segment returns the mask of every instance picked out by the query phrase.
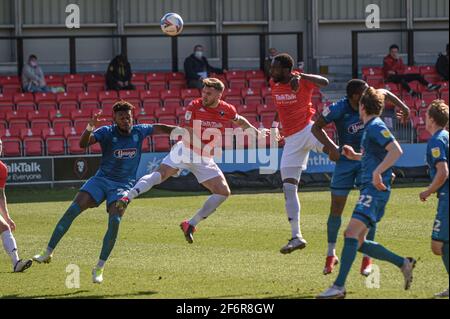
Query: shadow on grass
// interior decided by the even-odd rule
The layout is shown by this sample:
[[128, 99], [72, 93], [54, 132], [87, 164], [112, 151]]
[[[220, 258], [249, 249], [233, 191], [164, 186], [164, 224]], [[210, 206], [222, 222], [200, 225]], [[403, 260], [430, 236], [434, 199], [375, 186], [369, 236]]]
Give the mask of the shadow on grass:
[[159, 293], [155, 291], [141, 291], [129, 293], [122, 294], [102, 295], [84, 295], [80, 296], [80, 294], [88, 293], [92, 291], [86, 290], [79, 290], [64, 294], [52, 294], [32, 296], [27, 296], [15, 294], [13, 295], [8, 295], [0, 296], [0, 299], [58, 299], [62, 298], [67, 299], [95, 299], [116, 298], [139, 297], [147, 296], [151, 296]]

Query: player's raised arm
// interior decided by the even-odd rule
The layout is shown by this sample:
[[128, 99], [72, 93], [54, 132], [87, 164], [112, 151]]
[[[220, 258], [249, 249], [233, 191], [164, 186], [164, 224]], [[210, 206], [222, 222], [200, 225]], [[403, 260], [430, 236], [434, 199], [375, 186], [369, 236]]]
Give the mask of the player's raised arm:
[[243, 129], [244, 130], [249, 129], [249, 128], [258, 136], [266, 137], [269, 131], [270, 130], [264, 129], [262, 129], [260, 130], [253, 126], [245, 117], [238, 115], [237, 115], [235, 120], [231, 121], [236, 125], [237, 125]]
[[162, 124], [153, 124], [153, 134], [158, 135], [162, 134], [166, 134], [170, 135], [174, 130], [183, 130], [183, 128], [177, 126]]
[[311, 74], [300, 73], [300, 75], [299, 76], [305, 80], [309, 81], [321, 88], [324, 87], [328, 86], [329, 82], [329, 80], [328, 79], [324, 77], [319, 75]]
[[386, 99], [392, 103], [401, 110], [397, 113], [397, 117], [404, 123], [409, 119], [410, 114], [410, 110], [408, 106], [394, 94], [388, 90], [384, 89], [379, 89], [385, 96]]
[[100, 111], [99, 113], [95, 114], [88, 124], [80, 139], [80, 140], [79, 144], [81, 148], [86, 148], [93, 144], [97, 142], [93, 134], [94, 129], [99, 126], [103, 124], [106, 120], [101, 118], [102, 112]]
[[403, 151], [399, 143], [395, 140], [388, 144], [385, 148], [388, 153], [386, 155], [384, 159], [373, 172], [373, 184], [379, 191], [383, 191], [387, 189], [382, 180], [382, 174], [387, 170], [391, 168], [402, 155]]
[[311, 129], [311, 131], [316, 138], [321, 142], [328, 151], [330, 160], [334, 161], [338, 161], [340, 157], [339, 148], [334, 142], [326, 133], [326, 132], [322, 129], [328, 125], [323, 116], [320, 116], [318, 120], [314, 123]]

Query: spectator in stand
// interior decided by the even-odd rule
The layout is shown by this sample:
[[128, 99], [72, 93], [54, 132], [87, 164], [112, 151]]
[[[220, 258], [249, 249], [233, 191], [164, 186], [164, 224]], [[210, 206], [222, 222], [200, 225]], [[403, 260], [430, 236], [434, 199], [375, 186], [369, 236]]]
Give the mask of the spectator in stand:
[[268, 53], [270, 54], [265, 58], [264, 65], [264, 72], [267, 79], [271, 78], [270, 77], [270, 70], [273, 59], [278, 53], [277, 49], [273, 48], [269, 48]]
[[445, 81], [449, 81], [449, 44], [447, 44], [446, 49], [446, 55], [445, 55], [441, 53], [436, 63], [436, 69], [439, 74]]
[[186, 78], [188, 88], [197, 88], [201, 89], [203, 86], [203, 79], [209, 78], [210, 73], [222, 74], [225, 72], [221, 69], [212, 67], [209, 63], [207, 59], [204, 55], [204, 47], [201, 45], [195, 45], [193, 54], [192, 54], [185, 59], [184, 63], [184, 67]]
[[27, 64], [24, 65], [22, 72], [22, 87], [24, 92], [49, 92], [52, 90], [47, 86], [42, 68], [38, 64], [36, 55], [33, 54], [29, 56]]
[[107, 70], [106, 75], [106, 83], [108, 90], [135, 90], [135, 86], [131, 83], [132, 75], [131, 66], [126, 56], [121, 54], [116, 56], [110, 63]]
[[418, 74], [404, 74], [406, 67], [403, 62], [402, 58], [399, 57], [399, 46], [395, 44], [390, 47], [390, 52], [384, 59], [383, 67], [385, 82], [398, 83], [402, 85], [403, 89], [407, 91], [411, 96], [416, 97], [420, 94], [411, 89], [409, 83], [413, 81], [417, 81], [426, 87], [427, 87], [428, 91], [439, 90], [441, 86], [437, 84], [433, 84], [426, 81], [422, 75]]

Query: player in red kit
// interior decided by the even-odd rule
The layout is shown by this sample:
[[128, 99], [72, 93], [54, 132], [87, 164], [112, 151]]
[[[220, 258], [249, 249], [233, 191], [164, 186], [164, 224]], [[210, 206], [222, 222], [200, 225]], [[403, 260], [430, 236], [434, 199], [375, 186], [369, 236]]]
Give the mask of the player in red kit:
[[[32, 265], [32, 259], [23, 260], [19, 259], [17, 246], [16, 241], [12, 233], [16, 229], [16, 225], [9, 215], [6, 198], [5, 191], [5, 187], [8, 176], [8, 170], [5, 164], [0, 160], [0, 234], [3, 244], [6, 253], [10, 256], [12, 263], [13, 268], [13, 272], [22, 272], [28, 268]], [[2, 152], [2, 142], [0, 139], [0, 156]]]
[[[314, 88], [328, 86], [328, 80], [321, 76], [293, 72], [293, 59], [287, 54], [280, 54], [274, 58], [271, 68], [271, 78], [270, 82], [273, 98], [277, 108], [277, 113], [282, 126], [285, 144], [280, 165], [281, 175], [283, 183], [283, 190], [285, 197], [285, 206], [292, 232], [292, 238], [287, 245], [281, 248], [280, 252], [287, 255], [295, 250], [305, 248], [307, 243], [303, 237], [300, 228], [300, 203], [298, 197], [298, 186], [302, 171], [306, 170], [310, 151], [327, 153], [323, 146], [310, 131], [313, 125], [312, 118], [315, 113], [311, 101]], [[273, 127], [278, 129], [278, 122], [274, 121]]]
[[214, 161], [210, 151], [216, 146], [215, 142], [222, 141], [222, 137], [228, 124], [231, 122], [245, 130], [249, 129], [256, 136], [265, 138], [268, 132], [267, 130], [259, 130], [250, 124], [248, 120], [238, 114], [235, 107], [221, 100], [225, 85], [219, 80], [214, 78], [208, 78], [203, 81], [202, 97], [191, 102], [186, 111], [185, 118], [185, 130], [190, 133], [183, 136], [183, 140], [174, 145], [169, 155], [164, 158], [159, 168], [154, 172], [141, 178], [130, 192], [117, 203], [126, 207], [129, 202], [141, 194], [149, 191], [152, 187], [161, 183], [172, 176], [177, 176], [181, 170], [186, 169], [192, 172], [200, 183], [212, 193], [203, 206], [190, 220], [183, 221], [180, 226], [188, 242], [193, 244], [193, 234], [198, 223], [212, 214], [230, 195], [230, 190], [223, 173]]

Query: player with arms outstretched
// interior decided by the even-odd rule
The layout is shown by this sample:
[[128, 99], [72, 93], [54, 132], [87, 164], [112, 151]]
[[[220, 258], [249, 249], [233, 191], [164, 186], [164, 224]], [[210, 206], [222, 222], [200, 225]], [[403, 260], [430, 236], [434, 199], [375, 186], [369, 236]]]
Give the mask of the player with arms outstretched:
[[[303, 237], [300, 228], [300, 204], [298, 196], [298, 186], [302, 171], [306, 170], [310, 151], [326, 152], [323, 146], [311, 132], [312, 124], [312, 118], [315, 113], [311, 100], [314, 88], [328, 85], [328, 80], [322, 76], [293, 72], [294, 60], [287, 54], [281, 54], [274, 57], [271, 67], [271, 78], [270, 83], [273, 99], [277, 107], [277, 116], [280, 120], [285, 141], [280, 167], [285, 199], [285, 207], [291, 228], [291, 240], [279, 251], [283, 254], [288, 254], [296, 250], [305, 248], [307, 243]], [[274, 120], [273, 127], [277, 129], [279, 123]]]
[[[432, 136], [428, 142], [426, 156], [430, 171], [430, 175], [432, 182], [428, 188], [420, 193], [420, 200], [425, 201], [433, 194], [436, 193], [438, 198], [438, 207], [432, 234], [432, 250], [435, 255], [441, 256], [448, 275], [449, 271], [449, 178], [449, 169], [448, 165], [449, 153], [449, 133], [445, 129], [449, 121], [449, 108], [443, 100], [436, 100], [431, 103], [426, 114], [426, 128]], [[449, 289], [435, 295], [437, 298], [449, 297]]]
[[[365, 81], [358, 79], [352, 79], [347, 84], [347, 96], [339, 101], [324, 109], [322, 114], [313, 125], [312, 130], [315, 137], [324, 145], [329, 149], [329, 156], [331, 160], [336, 162], [335, 168], [331, 182], [331, 203], [330, 214], [327, 223], [328, 251], [323, 274], [330, 274], [339, 261], [335, 250], [338, 234], [341, 224], [343, 213], [349, 193], [355, 186], [359, 188], [361, 177], [361, 161], [354, 161], [349, 159], [341, 154], [343, 145], [349, 145], [357, 152], [359, 152], [363, 133], [364, 125], [360, 118], [359, 111], [359, 102], [364, 90], [368, 89], [368, 85]], [[409, 108], [397, 97], [388, 90], [378, 90], [397, 107], [401, 109], [398, 115], [401, 116], [401, 120], [407, 119], [409, 115]], [[323, 128], [333, 122], [337, 129], [337, 133], [340, 146], [336, 145], [332, 139], [327, 135]], [[369, 256], [364, 256], [361, 267], [360, 273], [365, 276], [371, 275], [372, 267], [372, 262]], [[367, 240], [374, 241], [376, 230], [376, 225], [373, 225], [367, 235]]]
[[[189, 141], [183, 140], [174, 145], [169, 155], [164, 158], [159, 168], [154, 172], [141, 178], [133, 188], [117, 203], [119, 207], [126, 207], [134, 199], [172, 176], [177, 176], [180, 170], [186, 169], [192, 172], [200, 183], [212, 193], [203, 206], [190, 220], [183, 221], [180, 226], [188, 243], [193, 243], [193, 235], [199, 222], [210, 216], [231, 194], [228, 184], [223, 173], [214, 161], [213, 157], [204, 152], [205, 147], [214, 148], [215, 138], [204, 132], [210, 129], [217, 129], [221, 138], [224, 133], [225, 128], [230, 121], [245, 130], [249, 129], [254, 135], [263, 138], [268, 134], [267, 130], [258, 130], [246, 119], [238, 114], [235, 107], [220, 99], [224, 90], [224, 85], [220, 80], [213, 78], [203, 79], [202, 97], [191, 102], [186, 111], [185, 117], [186, 129], [190, 136]], [[192, 129], [196, 124], [201, 126], [201, 132], [196, 132]], [[193, 160], [194, 152], [202, 157], [200, 161]], [[187, 154], [180, 159], [177, 154]], [[198, 147], [195, 147], [195, 138], [198, 142]]]
[[[6, 165], [0, 160], [0, 234], [3, 244], [6, 253], [10, 256], [12, 263], [13, 268], [13, 272], [22, 272], [32, 266], [32, 259], [21, 260], [18, 255], [18, 250], [17, 246], [16, 241], [12, 233], [17, 228], [14, 222], [10, 217], [7, 205], [7, 201], [5, 193], [5, 189], [6, 183], [8, 176], [8, 170]], [[2, 153], [2, 149], [3, 145], [0, 138], [0, 156]]]
[[115, 244], [121, 220], [126, 209], [116, 208], [115, 202], [123, 196], [123, 192], [134, 186], [141, 155], [141, 150], [144, 139], [153, 134], [169, 134], [177, 127], [160, 124], [150, 125], [143, 124], [139, 125], [133, 125], [132, 111], [135, 107], [126, 101], [119, 101], [114, 104], [113, 109], [114, 124], [109, 126], [103, 126], [94, 131], [95, 127], [99, 126], [105, 122], [101, 117], [101, 113], [94, 115], [80, 139], [80, 147], [85, 148], [96, 143], [100, 143], [102, 151], [102, 157], [100, 167], [96, 174], [83, 185], [73, 201], [56, 226], [46, 249], [32, 258], [39, 263], [50, 263], [54, 250], [73, 222], [81, 213], [89, 208], [97, 207], [106, 199], [106, 207], [109, 214], [108, 228], [104, 238], [100, 256], [97, 264], [94, 268], [92, 274], [93, 283], [102, 283], [104, 266]]
[[400, 268], [405, 280], [404, 290], [410, 289], [413, 277], [412, 272], [417, 261], [412, 258], [404, 258], [390, 251], [381, 245], [366, 238], [368, 230], [382, 220], [391, 191], [392, 167], [403, 153], [402, 149], [380, 117], [384, 107], [385, 95], [371, 86], [363, 93], [359, 106], [359, 113], [365, 126], [361, 143], [361, 153], [357, 153], [350, 145], [343, 146], [343, 154], [351, 160], [362, 160], [361, 167], [362, 171], [360, 197], [345, 233], [344, 247], [341, 256], [341, 264], [338, 276], [333, 285], [316, 298], [323, 299], [329, 299], [346, 298], [345, 283], [358, 251], [372, 258], [389, 262]]

